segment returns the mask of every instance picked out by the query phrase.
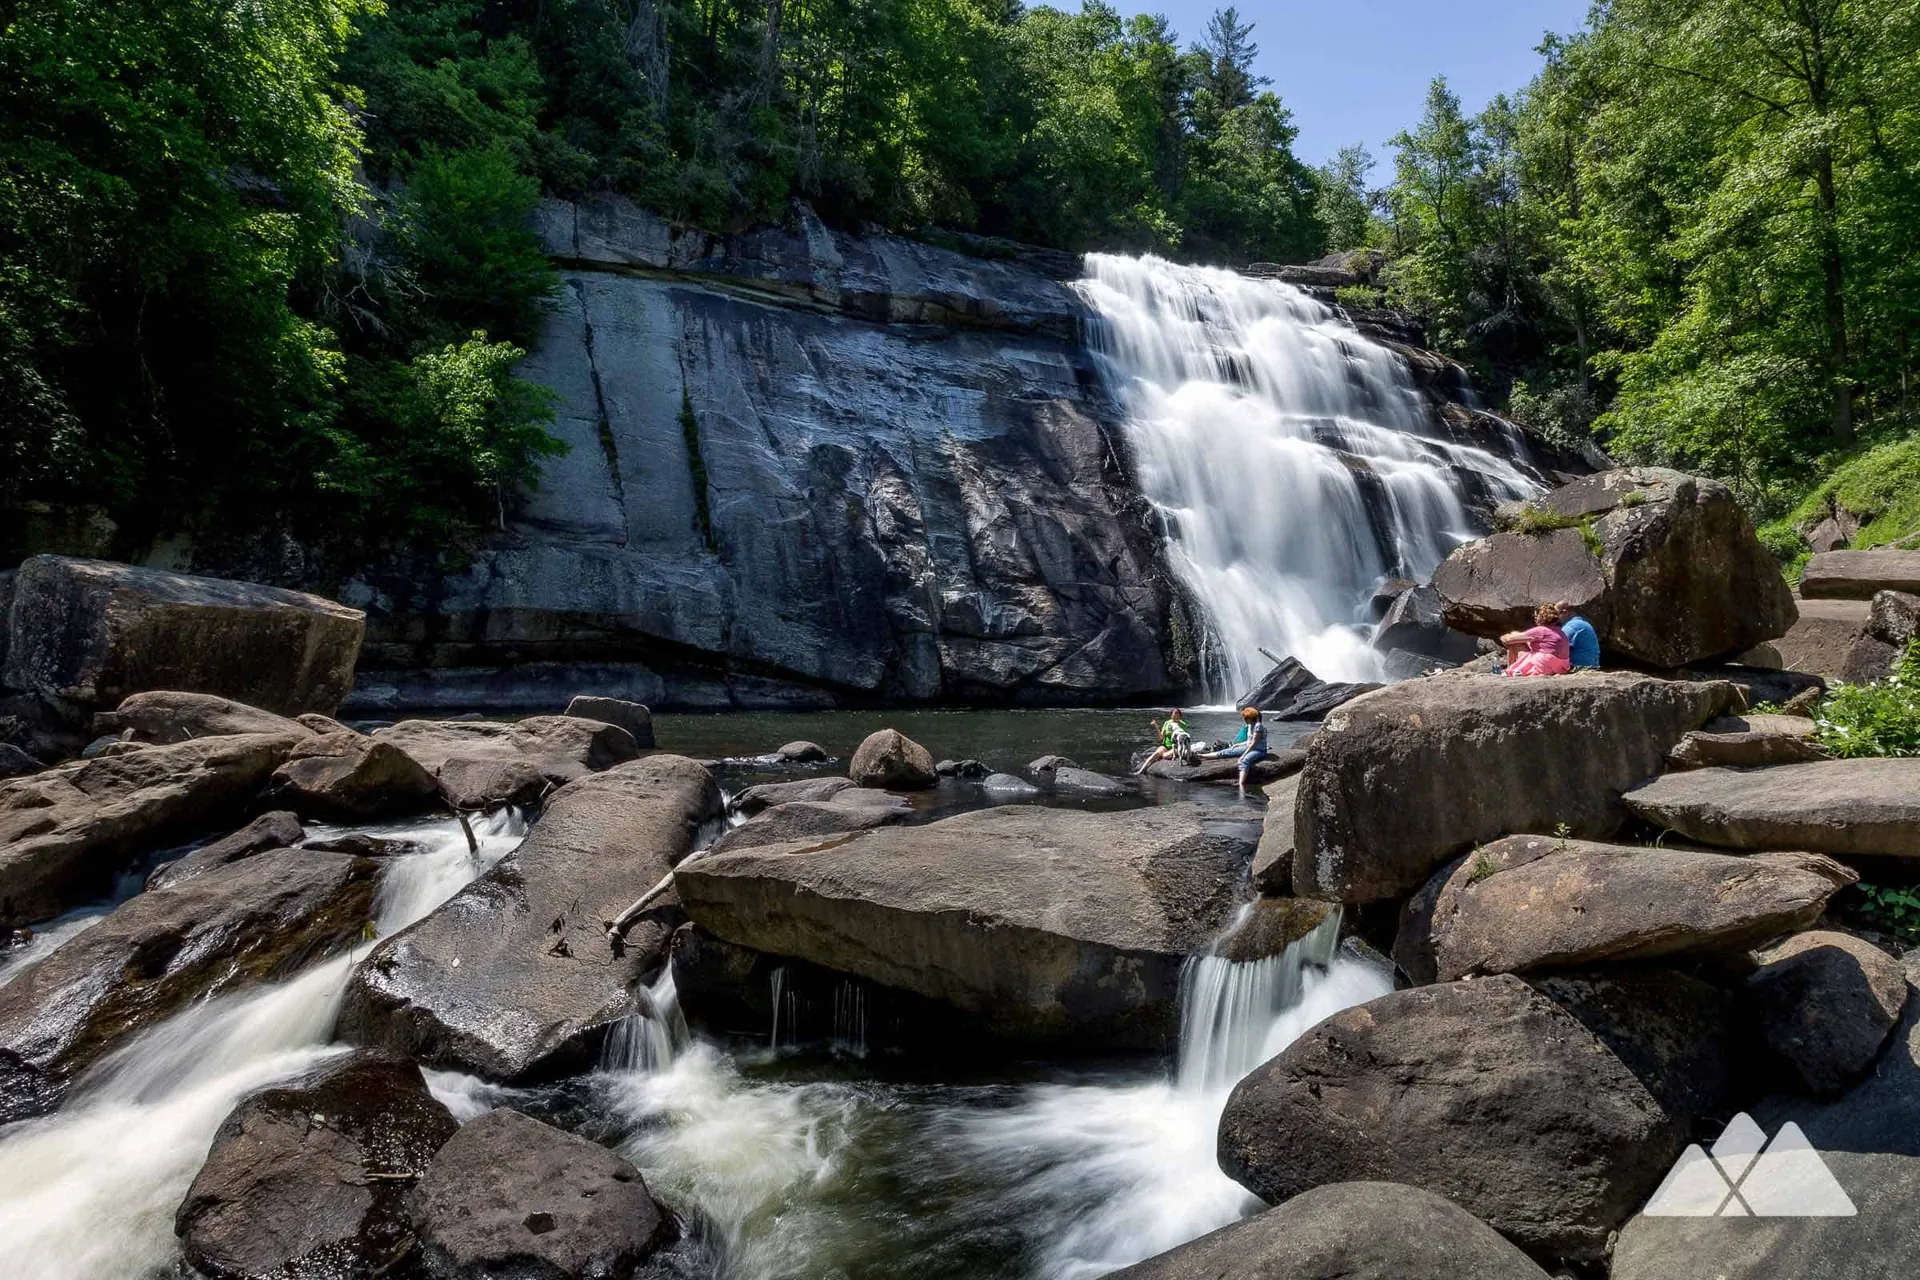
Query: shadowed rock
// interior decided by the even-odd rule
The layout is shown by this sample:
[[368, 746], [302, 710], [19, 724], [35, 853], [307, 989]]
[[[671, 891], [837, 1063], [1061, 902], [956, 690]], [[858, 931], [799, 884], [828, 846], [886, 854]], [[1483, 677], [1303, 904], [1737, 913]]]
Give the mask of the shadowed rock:
[[615, 951], [604, 928], [691, 851], [700, 826], [719, 817], [719, 791], [704, 767], [682, 757], [657, 755], [583, 778], [553, 794], [532, 833], [517, 850], [420, 922], [382, 942], [352, 974], [344, 1000], [339, 1032], [352, 1042], [395, 1050], [425, 1062], [503, 1080], [518, 1080], [590, 1064], [610, 1026], [627, 1012], [634, 987], [659, 964], [677, 916], [670, 900], [642, 917]]
[[1387, 1182], [1348, 1182], [1313, 1188], [1280, 1205], [1116, 1273], [1108, 1280], [1547, 1280], [1547, 1274], [1497, 1232], [1448, 1199], [1418, 1188]]
[[1259, 841], [1250, 871], [1252, 882], [1261, 893], [1284, 895], [1290, 891], [1295, 837], [1295, 812], [1299, 781], [1297, 774], [1269, 784], [1266, 788], [1267, 808]]
[[1716, 718], [1701, 729], [1686, 734], [1669, 755], [1669, 762], [1676, 770], [1724, 766], [1753, 767], [1804, 762], [1828, 758], [1826, 752], [1814, 741], [1815, 723], [1805, 717], [1784, 715], [1742, 715]]
[[1920, 759], [1862, 758], [1787, 765], [1755, 770], [1715, 768], [1668, 774], [1626, 794], [1625, 802], [1642, 819], [1701, 843], [1741, 849], [1804, 849], [1830, 854], [1920, 857]]
[[440, 789], [434, 777], [392, 743], [346, 731], [312, 736], [298, 743], [272, 777], [278, 789], [277, 798], [306, 815], [348, 821], [363, 820], [421, 811], [435, 803]]
[[614, 725], [626, 731], [639, 749], [646, 750], [656, 746], [650, 708], [642, 704], [618, 698], [589, 695], [578, 695], [571, 699], [564, 713], [566, 716]]
[[1685, 1145], [1696, 1115], [1727, 1103], [1723, 996], [1679, 975], [1639, 972], [1616, 979], [1579, 977], [1532, 985], [1508, 975], [1394, 992], [1326, 1019], [1235, 1087], [1220, 1121], [1218, 1152], [1222, 1170], [1274, 1205], [1326, 1184], [1373, 1178], [1409, 1184], [1473, 1207], [1475, 1214], [1540, 1260], [1594, 1262], [1604, 1257], [1611, 1233], [1658, 1183]]
[[1210, 942], [1227, 923], [1253, 846], [1240, 823], [1213, 823], [1197, 805], [1181, 805], [1113, 813], [1011, 806], [974, 812], [940, 821], [703, 857], [676, 876], [682, 901], [697, 924], [723, 940], [770, 954], [788, 956], [945, 1003], [988, 1034], [1019, 1040], [1065, 1041], [1077, 1046], [1167, 1047], [1177, 1027], [1179, 972], [1188, 954]]
[[347, 1275], [379, 1275], [402, 1260], [414, 1243], [407, 1203], [413, 1185], [458, 1126], [446, 1108], [431, 1096], [417, 1067], [402, 1060], [360, 1054], [332, 1065], [308, 1082], [268, 1089], [247, 1098], [225, 1119], [174, 1220], [187, 1262], [211, 1280], [328, 1280]]
[[1440, 883], [1410, 900], [1394, 951], [1395, 963], [1416, 982], [1451, 981], [1468, 976], [1686, 955], [1729, 954], [1807, 927], [1818, 919], [1832, 893], [1858, 879], [1853, 872], [1817, 855], [1777, 854], [1748, 858], [1684, 850], [1656, 849], [1517, 835], [1477, 849], [1435, 878]]
[[1757, 1014], [1769, 1047], [1789, 1065], [1809, 1090], [1817, 1094], [1835, 1094], [1858, 1079], [1875, 1058], [1903, 1012], [1908, 998], [1907, 977], [1896, 959], [1864, 940], [1834, 931], [1801, 933], [1753, 956], [1761, 966], [1747, 978], [1748, 999]]
[[145, 888], [152, 890], [178, 885], [209, 871], [272, 849], [298, 847], [307, 835], [294, 813], [286, 811], [273, 811], [259, 817], [239, 831], [205, 845], [172, 862], [157, 867], [148, 878]]
[[198, 999], [285, 977], [360, 940], [370, 916], [376, 864], [347, 856], [304, 850], [277, 850], [210, 871], [176, 887], [140, 894], [13, 977], [0, 991], [0, 1045], [62, 1087], [128, 1037]]
[[22, 563], [15, 582], [4, 684], [91, 708], [114, 707], [131, 694], [151, 689], [213, 693], [286, 716], [308, 711], [331, 713], [351, 688], [365, 621], [363, 613], [317, 596], [255, 584], [181, 574], [106, 561], [40, 555]]
[[0, 925], [43, 920], [107, 891], [115, 874], [143, 853], [232, 818], [249, 804], [300, 739], [287, 735], [249, 734], [146, 747], [63, 766], [0, 784]]
[[1739, 692], [1726, 683], [1669, 681], [1621, 673], [1588, 673], [1538, 679], [1444, 673], [1371, 693], [1332, 714], [1310, 748], [1299, 783], [1293, 892], [1347, 902], [1372, 901], [1414, 892], [1443, 863], [1466, 848], [1518, 831], [1552, 829], [1563, 823], [1579, 838], [1603, 838], [1615, 832], [1627, 816], [1620, 794], [1660, 770], [1667, 753], [1685, 733], [1738, 705]]

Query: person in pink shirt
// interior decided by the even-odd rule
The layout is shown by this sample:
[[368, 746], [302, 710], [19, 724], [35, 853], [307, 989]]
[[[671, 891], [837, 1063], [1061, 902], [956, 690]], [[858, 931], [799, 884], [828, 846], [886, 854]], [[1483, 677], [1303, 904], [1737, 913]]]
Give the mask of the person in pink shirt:
[[1508, 658], [1505, 673], [1510, 676], [1532, 676], [1565, 674], [1571, 671], [1569, 641], [1558, 626], [1559, 612], [1555, 604], [1547, 603], [1537, 607], [1534, 614], [1535, 626], [1524, 631], [1513, 632], [1500, 636], [1500, 642], [1507, 648]]

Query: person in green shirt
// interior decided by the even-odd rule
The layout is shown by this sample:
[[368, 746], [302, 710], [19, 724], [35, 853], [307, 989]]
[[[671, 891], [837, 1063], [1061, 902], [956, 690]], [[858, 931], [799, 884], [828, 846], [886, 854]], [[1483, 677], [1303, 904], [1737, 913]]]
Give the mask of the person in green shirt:
[[1165, 760], [1180, 760], [1191, 748], [1191, 736], [1180, 709], [1174, 707], [1166, 721], [1159, 725], [1160, 737], [1159, 745], [1134, 772], [1141, 775], [1151, 764]]

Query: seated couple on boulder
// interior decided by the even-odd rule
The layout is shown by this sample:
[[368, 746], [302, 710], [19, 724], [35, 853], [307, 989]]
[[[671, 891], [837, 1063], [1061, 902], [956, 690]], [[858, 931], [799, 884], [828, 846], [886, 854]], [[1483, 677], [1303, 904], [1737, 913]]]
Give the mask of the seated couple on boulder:
[[1600, 649], [1596, 631], [1589, 622], [1578, 614], [1568, 601], [1539, 605], [1534, 612], [1535, 625], [1527, 630], [1508, 633], [1500, 637], [1500, 642], [1507, 650], [1506, 675], [1518, 677], [1565, 674], [1575, 670], [1599, 668]]

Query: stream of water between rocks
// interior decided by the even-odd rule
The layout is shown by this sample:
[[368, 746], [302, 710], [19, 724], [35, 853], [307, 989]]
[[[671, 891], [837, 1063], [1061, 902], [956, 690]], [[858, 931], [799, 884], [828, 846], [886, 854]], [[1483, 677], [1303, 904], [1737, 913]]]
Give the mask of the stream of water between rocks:
[[[1232, 1221], [1256, 1206], [1214, 1163], [1215, 1122], [1234, 1082], [1325, 1015], [1391, 989], [1386, 972], [1336, 949], [1337, 919], [1277, 957], [1248, 965], [1197, 955], [1183, 977], [1183, 1031], [1175, 1060], [1023, 1062], [963, 1068], [863, 1053], [857, 1004], [835, 1044], [774, 1047], [777, 1026], [758, 1044], [693, 1038], [679, 1014], [670, 970], [655, 983], [653, 1019], [630, 1018], [596, 1072], [540, 1089], [509, 1089], [452, 1073], [428, 1072], [430, 1087], [463, 1120], [506, 1103], [607, 1143], [636, 1162], [660, 1198], [685, 1214], [713, 1273], [728, 1280], [1071, 1279], [1101, 1275]], [[7, 1241], [8, 1274], [28, 1280], [123, 1280], [171, 1274], [178, 1258], [172, 1218], [220, 1123], [241, 1097], [350, 1051], [331, 1037], [342, 988], [363, 947], [279, 984], [199, 1004], [140, 1034], [87, 1077], [57, 1114], [0, 1131], [0, 1239]], [[938, 755], [977, 755], [1004, 769], [1051, 749], [1115, 771], [1145, 732], [1143, 712], [894, 713]], [[527, 830], [518, 813], [503, 810], [476, 824], [477, 854], [451, 819], [361, 828], [425, 847], [390, 860], [376, 905], [375, 933], [384, 936], [417, 921], [514, 848]], [[776, 772], [753, 758], [792, 738], [811, 737], [842, 758], [874, 716], [841, 714], [661, 718], [662, 747], [712, 759], [729, 790]], [[31, 953], [9, 956], [0, 980], [104, 914], [101, 903], [43, 929]], [[1153, 785], [1121, 804], [1190, 799], [1254, 808], [1231, 790]], [[976, 789], [951, 781], [919, 799], [927, 817], [985, 803]]]

